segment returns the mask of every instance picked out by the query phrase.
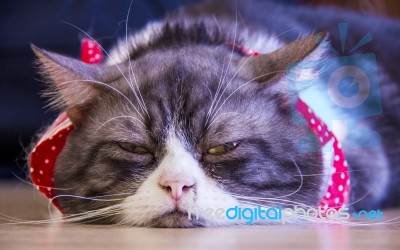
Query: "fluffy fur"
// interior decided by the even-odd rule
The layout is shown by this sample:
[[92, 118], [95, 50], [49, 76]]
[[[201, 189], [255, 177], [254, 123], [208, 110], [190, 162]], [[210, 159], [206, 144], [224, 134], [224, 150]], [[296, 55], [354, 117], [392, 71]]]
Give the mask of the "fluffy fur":
[[[76, 127], [58, 159], [55, 174], [55, 181], [60, 203], [66, 215], [86, 215], [84, 219], [140, 226], [185, 227], [225, 225], [234, 222], [203, 218], [192, 220], [187, 219], [188, 207], [213, 208], [225, 208], [237, 205], [254, 206], [260, 204], [264, 206], [288, 205], [297, 203], [306, 206], [317, 206], [325, 185], [321, 150], [315, 137], [305, 145], [298, 142], [311, 132], [306, 124], [294, 124], [285, 74], [288, 64], [305, 60], [320, 60], [325, 50], [317, 41], [317, 35], [286, 45], [293, 35], [311, 34], [313, 30], [295, 18], [307, 14], [309, 10], [303, 9], [288, 23], [289, 16], [282, 18], [286, 23], [278, 30], [262, 15], [255, 15], [255, 10], [268, 9], [272, 15], [285, 15], [281, 5], [254, 5], [239, 1], [237, 6], [207, 3], [178, 12], [121, 41], [111, 52], [106, 64], [99, 66], [88, 66], [78, 61], [35, 48], [43, 69], [55, 90], [54, 104], [65, 109]], [[382, 144], [379, 148], [347, 152], [353, 177], [351, 203], [354, 208], [366, 209], [384, 206], [398, 205], [399, 188], [395, 186], [399, 178], [397, 150], [388, 146], [399, 146], [400, 139], [396, 130], [398, 114], [391, 114], [386, 109], [380, 120], [372, 119], [364, 122], [382, 133]], [[183, 196], [178, 204], [170, 198], [170, 191], [160, 184], [163, 178], [172, 179], [178, 177], [193, 180], [194, 184], [184, 190]], [[239, 44], [270, 55], [256, 58], [244, 57], [230, 48], [229, 43]], [[209, 148], [237, 141], [237, 147], [221, 155], [209, 154]], [[120, 143], [146, 148], [149, 152], [139, 154], [127, 151]], [[383, 92], [398, 86], [390, 81], [384, 81]], [[383, 99], [384, 107], [391, 107], [391, 101]], [[379, 172], [368, 171], [372, 162]], [[239, 21], [238, 15], [249, 21], [244, 24]], [[289, 30], [289, 34], [282, 39], [279, 34]], [[113, 197], [106, 201], [97, 197]], [[303, 25], [308, 28], [291, 29]], [[350, 19], [357, 17], [352, 14], [348, 14]], [[331, 25], [337, 24], [331, 17]]]

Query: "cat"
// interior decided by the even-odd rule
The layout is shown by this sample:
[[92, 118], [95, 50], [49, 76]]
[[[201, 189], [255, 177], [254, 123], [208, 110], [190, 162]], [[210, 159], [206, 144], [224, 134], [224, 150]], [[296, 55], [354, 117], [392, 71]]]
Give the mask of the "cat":
[[[228, 209], [237, 206], [255, 207], [259, 205], [273, 207], [299, 204], [304, 207], [317, 207], [328, 186], [325, 157], [318, 137], [306, 122], [296, 122], [293, 103], [304, 90], [289, 91], [288, 66], [303, 62], [319, 62], [326, 67], [326, 60], [335, 59], [329, 48], [338, 48], [337, 24], [348, 21], [355, 33], [349, 34], [348, 41], [353, 42], [369, 32], [373, 32], [375, 43], [359, 49], [358, 53], [370, 52], [378, 54], [382, 113], [358, 118], [360, 123], [379, 135], [380, 143], [365, 148], [365, 133], [360, 135], [357, 129], [348, 129], [346, 141], [342, 143], [351, 178], [349, 204], [352, 210], [383, 208], [400, 205], [399, 162], [400, 137], [397, 131], [400, 115], [396, 108], [399, 101], [399, 74], [395, 74], [400, 48], [394, 44], [400, 32], [399, 22], [326, 9], [284, 6], [275, 3], [256, 1], [206, 1], [197, 5], [184, 8], [169, 15], [163, 20], [151, 23], [141, 31], [122, 39], [106, 56], [106, 62], [99, 65], [91, 65], [32, 46], [39, 62], [41, 72], [49, 84], [48, 95], [54, 108], [66, 112], [74, 127], [57, 159], [54, 175], [54, 188], [58, 202], [66, 219], [75, 217], [81, 221], [157, 227], [193, 227], [233, 225], [240, 222], [200, 216], [194, 220], [187, 217], [193, 208]], [[305, 87], [304, 93], [310, 91], [312, 98], [303, 100], [316, 110], [322, 105], [322, 94], [327, 79], [319, 79]], [[322, 117], [342, 110], [331, 106], [316, 115]], [[385, 29], [384, 40], [375, 29]], [[247, 56], [237, 50], [237, 46], [251, 53]], [[369, 67], [372, 63], [367, 60], [359, 60]]]

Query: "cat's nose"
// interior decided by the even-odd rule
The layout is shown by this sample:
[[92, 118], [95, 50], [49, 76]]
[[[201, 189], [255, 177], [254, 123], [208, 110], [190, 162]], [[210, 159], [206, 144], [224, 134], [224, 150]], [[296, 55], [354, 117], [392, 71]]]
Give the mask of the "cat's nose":
[[182, 197], [184, 193], [192, 189], [195, 184], [194, 180], [187, 180], [171, 179], [173, 180], [163, 179], [165, 180], [161, 180], [159, 184], [162, 188], [167, 190], [175, 201], [179, 201]]

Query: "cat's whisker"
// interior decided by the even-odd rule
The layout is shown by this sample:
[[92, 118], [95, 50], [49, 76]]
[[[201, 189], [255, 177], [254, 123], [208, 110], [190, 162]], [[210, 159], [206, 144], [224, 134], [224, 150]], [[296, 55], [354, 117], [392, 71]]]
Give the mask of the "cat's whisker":
[[110, 56], [108, 52], [95, 40], [97, 39], [95, 39], [82, 29], [75, 25], [66, 21], [62, 21], [62, 22], [75, 28], [81, 32], [86, 36], [90, 38], [108, 57], [109, 58], [111, 59], [114, 64], [119, 70], [122, 75], [125, 79], [127, 82], [128, 80], [126, 77], [126, 76], [117, 64], [117, 62], [111, 57]]
[[[247, 205], [258, 206], [265, 207], [266, 205], [266, 203], [262, 203], [254, 201], [240, 201], [240, 206]], [[267, 203], [269, 207], [272, 203], [273, 204], [284, 206], [292, 205], [291, 203], [275, 201], [271, 201]]]
[[[208, 111], [206, 120], [205, 125], [207, 125], [209, 119], [212, 113], [214, 106], [215, 101], [219, 94], [220, 90], [228, 72], [233, 56], [235, 50], [235, 46], [237, 37], [238, 19], [238, 10], [237, 1], [236, 3], [236, 10], [235, 23], [234, 38], [233, 45], [231, 51], [229, 60], [226, 70], [225, 69], [225, 66], [223, 66], [221, 73], [221, 77], [219, 82], [218, 85], [217, 90], [211, 104], [209, 111]], [[224, 71], [224, 69], [225, 71], [225, 73], [223, 73]], [[223, 74], [223, 78], [222, 76]]]
[[61, 222], [62, 223], [74, 222], [75, 223], [89, 218], [93, 218], [98, 215], [104, 213], [102, 214], [110, 213], [111, 216], [113, 211], [114, 215], [116, 213], [111, 209], [115, 209], [116, 205], [114, 205], [109, 207], [95, 210], [87, 211], [86, 212], [69, 215], [65, 215], [59, 218], [53, 218], [42, 220], [26, 220], [5, 215], [1, 214], [4, 218], [8, 218], [9, 222], [4, 224], [18, 224], [37, 225], [46, 224], [57, 223]]
[[[228, 83], [227, 81], [227, 83], [222, 91], [222, 92], [219, 96], [217, 101], [216, 102], [214, 110], [216, 109], [223, 95], [228, 87], [232, 81], [240, 71], [248, 62], [255, 53], [254, 51], [245, 61], [239, 68], [237, 71], [230, 80]], [[213, 113], [215, 114], [219, 111], [222, 105], [218, 108], [218, 110], [214, 112]], [[211, 112], [211, 116], [213, 116], [213, 115]]]
[[[372, 221], [349, 221], [344, 219], [336, 218], [331, 218], [329, 219], [316, 217], [314, 218], [308, 217], [301, 214], [296, 214], [297, 216], [296, 218], [302, 219], [307, 221], [314, 222], [332, 224], [344, 224], [354, 226], [359, 226], [380, 225], [386, 225], [384, 224], [391, 225], [400, 223], [400, 216], [386, 220], [382, 221], [370, 222]], [[254, 208], [258, 206], [265, 206], [265, 204], [258, 203], [252, 202], [248, 202], [244, 201], [246, 202], [241, 202], [240, 205], [245, 205], [251, 207], [249, 208]], [[314, 209], [318, 211], [319, 207], [304, 205], [306, 204], [302, 204], [300, 208], [307, 209]], [[287, 205], [287, 203], [282, 203], [274, 202], [272, 203], [276, 203], [280, 205]], [[289, 221], [285, 221], [286, 223]]]
[[[334, 172], [338, 174], [344, 173], [357, 172], [368, 171], [368, 172], [372, 170], [370, 169], [354, 169], [345, 171], [340, 171]], [[330, 176], [333, 174], [331, 173], [322, 173], [318, 174], [304, 174], [301, 176], [305, 177], [320, 176]], [[295, 176], [300, 176], [298, 175], [292, 175]], [[380, 170], [378, 169], [373, 169], [376, 170]]]
[[290, 153], [289, 155], [290, 157], [298, 171], [301, 179], [301, 182], [298, 188], [293, 192], [289, 194], [277, 197], [272, 197], [275, 198], [282, 198], [290, 196], [295, 194], [300, 191], [303, 186], [304, 182], [304, 179], [301, 171], [299, 167], [294, 159], [291, 155]]
[[[287, 200], [283, 200], [277, 197], [268, 198], [266, 197], [248, 197], [232, 194], [233, 197], [239, 199], [243, 200], [258, 201], [264, 201], [269, 202], [277, 200], [282, 201], [289, 202], [294, 204], [301, 205], [305, 205], [297, 202]], [[370, 194], [373, 189], [373, 187], [370, 187], [370, 188], [363, 196], [356, 200], [345, 205], [350, 207], [350, 206], [359, 202], [365, 198]]]
[[[220, 86], [224, 73], [225, 68], [225, 64], [223, 64], [221, 70], [221, 74], [218, 81], [217, 89], [215, 94], [212, 98], [212, 101], [210, 106], [207, 112], [206, 120], [205, 125], [207, 124], [208, 120], [212, 110], [215, 100], [216, 99], [219, 92]], [[219, 68], [218, 70], [218, 75], [219, 73]], [[233, 54], [233, 51], [232, 52]]]
[[[77, 26], [71, 23], [64, 21], [63, 21], [64, 23], [69, 25], [77, 29], [81, 32], [86, 36], [90, 38], [104, 53], [107, 57], [111, 59], [113, 64], [119, 71], [123, 77], [128, 83], [129, 81], [126, 76], [122, 70], [118, 65], [118, 64], [109, 54], [95, 39], [86, 32]], [[138, 111], [137, 111], [140, 115], [141, 116], [140, 112]], [[137, 110], [136, 107], [135, 109]]]
[[68, 218], [63, 218], [63, 221], [69, 223], [81, 223], [83, 224], [92, 223], [103, 219], [110, 218], [117, 216], [121, 213], [118, 212], [118, 210], [105, 210], [103, 211], [99, 211], [93, 212], [89, 214], [76, 216], [72, 216]]
[[[91, 196], [85, 197], [87, 196], [69, 195], [60, 195], [54, 196], [51, 200], [51, 201], [58, 198], [68, 197], [69, 198], [82, 199], [94, 201], [119, 201], [125, 199], [125, 197], [123, 198], [114, 198], [112, 197], [119, 196], [124, 196], [131, 195], [131, 193], [122, 193], [118, 194], [112, 194], [95, 196]], [[102, 199], [100, 198], [105, 198], [103, 197], [110, 197], [113, 199]]]
[[76, 195], [57, 195], [49, 199], [48, 208], [49, 214], [51, 214], [51, 209], [52, 205], [51, 205], [53, 201], [59, 198], [66, 198], [80, 199], [93, 201], [100, 202], [112, 202], [119, 201], [123, 200], [123, 198], [113, 199], [104, 199], [89, 197], [80, 196]]
[[77, 220], [79, 219], [83, 219], [96, 216], [96, 215], [115, 214], [120, 210], [120, 204], [114, 204], [109, 206], [101, 208], [90, 210], [84, 212], [72, 214], [65, 215], [63, 216], [63, 220], [65, 220], [68, 222], [69, 219], [73, 219]]
[[350, 206], [357, 203], [361, 201], [369, 195], [375, 187], [376, 186], [372, 186], [372, 184], [366, 193], [356, 200], [352, 202], [350, 202], [346, 205], [349, 206]]
[[[293, 205], [302, 207], [303, 208], [309, 208], [316, 209], [316, 210], [320, 209], [320, 206], [312, 206], [297, 202], [293, 201], [280, 199], [270, 198], [268, 198], [246, 197], [233, 195], [232, 196], [239, 200], [242, 204], [257, 205], [264, 206], [267, 204], [289, 205], [293, 206]], [[349, 207], [353, 204], [363, 199], [369, 192], [367, 194], [355, 202], [349, 203], [345, 206]], [[390, 221], [397, 220], [399, 217], [389, 220]], [[353, 222], [349, 222], [345, 221], [345, 223], [349, 223], [351, 224]], [[258, 203], [257, 201], [262, 202], [264, 203]], [[343, 219], [339, 221], [343, 222]], [[374, 224], [376, 223], [371, 223]]]
[[[0, 215], [4, 218], [8, 219], [9, 222], [6, 224], [31, 224], [35, 225], [40, 224], [46, 224], [60, 222], [68, 222], [68, 218], [71, 217], [85, 215], [90, 213], [93, 211], [87, 211], [85, 212], [68, 216], [64, 216], [61, 218], [52, 218], [54, 217], [50, 216], [51, 218], [50, 219], [40, 220], [29, 220], [17, 218], [11, 216], [5, 215], [0, 213]], [[50, 200], [49, 203], [51, 203]], [[50, 215], [51, 215], [51, 213], [49, 213]]]
[[[344, 220], [332, 218], [333, 219], [328, 220], [325, 218], [321, 217], [316, 217], [312, 218], [312, 217], [305, 216], [302, 214], [296, 213], [296, 221], [273, 221], [271, 222], [275, 222], [295, 224], [301, 223], [305, 221], [324, 223], [340, 223], [345, 222]], [[293, 204], [285, 202], [281, 202], [269, 201], [267, 207], [265, 203], [245, 202], [241, 202], [241, 205], [243, 205], [257, 207], [259, 206], [269, 208], [271, 207], [270, 204], [276, 204], [284, 209], [286, 205], [287, 206], [289, 206], [289, 209], [291, 204], [293, 207]], [[295, 204], [296, 208], [298, 205], [300, 209], [312, 209], [316, 211], [317, 211], [321, 208], [319, 207], [311, 206], [304, 204]]]
[[126, 215], [122, 215], [117, 222], [117, 225], [134, 225], [134, 223], [131, 223], [129, 220], [128, 215], [124, 214]]
[[[22, 219], [18, 217], [14, 217], [6, 214], [0, 213], [1, 224], [18, 224], [29, 223], [33, 220]], [[3, 222], [3, 221], [7, 221], [8, 222]]]
[[38, 187], [42, 188], [49, 189], [49, 188], [53, 190], [70, 190], [73, 188], [58, 188], [52, 187], [41, 185], [37, 185], [25, 180], [13, 173], [13, 174], [15, 177], [16, 178], [20, 181], [33, 187], [38, 188]]
[[223, 116], [234, 114], [240, 116], [242, 116], [248, 120], [252, 120], [247, 116], [246, 116], [243, 114], [241, 114], [237, 112], [225, 112], [227, 113], [223, 113], [217, 116], [211, 120], [208, 126], [207, 127], [207, 131], [210, 128], [213, 123], [217, 122], [218, 118], [222, 117]]
[[[266, 199], [264, 200], [280, 199], [282, 198], [291, 196], [295, 194], [300, 191], [303, 186], [304, 180], [303, 175], [299, 167], [292, 156], [289, 153], [289, 155], [293, 162], [299, 173], [299, 175], [294, 175], [296, 176], [300, 176], [301, 180], [299, 187], [294, 191], [289, 194], [275, 197], [261, 198], [256, 198], [257, 200]], [[232, 195], [235, 197], [239, 197], [240, 196]], [[251, 197], [254, 198], [256, 197]]]
[[231, 196], [237, 199], [245, 200], [258, 201], [269, 201], [267, 202], [274, 201], [286, 202], [297, 205], [306, 206], [305, 204], [291, 200], [289, 200], [278, 198], [273, 197], [269, 198], [263, 197], [252, 197], [239, 195], [235, 194], [231, 194]]
[[287, 34], [287, 33], [292, 31], [295, 30], [299, 30], [299, 28], [291, 28], [293, 29], [289, 29], [272, 37], [272, 39], [276, 39], [283, 35]]
[[[133, 0], [131, 0], [128, 10], [125, 25], [125, 34], [126, 52], [128, 56], [129, 70], [128, 69], [129, 77], [130, 81], [128, 83], [137, 100], [138, 103], [143, 111], [147, 113], [148, 118], [150, 118], [148, 111], [142, 96], [139, 88], [137, 79], [135, 74], [134, 73], [132, 65], [131, 58], [129, 55], [129, 51], [128, 34], [128, 24], [130, 11], [132, 6]], [[139, 97], [137, 94], [135, 88], [132, 83], [132, 76], [134, 80], [136, 85], [137, 91], [139, 93]]]
[[[140, 89], [138, 85], [138, 81], [136, 76], [137, 75], [133, 74], [133, 68], [131, 67], [132, 72], [134, 80], [135, 80], [136, 87], [138, 94], [139, 92], [139, 97], [142, 103], [144, 110], [144, 111], [149, 119], [150, 119], [150, 114], [149, 116], [148, 110], [143, 97], [141, 93]], [[129, 59], [130, 61], [130, 58]]]
[[[274, 72], [269, 72], [265, 74], [260, 75], [244, 83], [234, 90], [223, 102], [219, 107], [218, 110], [212, 115], [216, 115], [223, 106], [230, 98], [232, 96], [238, 91], [245, 86], [250, 83], [258, 79], [269, 75], [272, 74], [283, 72], [286, 72], [284, 71], [272, 71]], [[245, 61], [244, 65], [247, 61], [248, 61], [250, 57]], [[232, 79], [237, 75], [235, 74], [233, 78]], [[239, 71], [241, 68], [240, 66]]]
[[243, 201], [250, 202], [255, 202], [260, 201], [264, 202], [273, 203], [287, 204], [303, 206], [307, 206], [305, 204], [291, 200], [284, 199], [278, 198], [266, 198], [252, 197], [236, 196], [232, 196], [235, 198]]
[[[292, 224], [298, 224], [306, 222], [304, 221], [315, 222], [322, 222], [327, 223], [325, 222], [332, 223], [339, 223], [343, 221], [344, 220], [337, 219], [327, 220], [324, 218], [315, 217], [313, 218], [296, 213], [296, 220], [281, 220], [283, 219], [277, 220], [265, 220], [265, 222], [260, 224], [282, 223], [285, 224], [287, 223]], [[272, 208], [269, 206], [265, 207], [265, 204], [256, 203], [252, 202], [243, 202], [239, 205], [244, 205], [247, 207], [252, 208], [263, 207], [268, 208]], [[284, 208], [288, 205], [292, 205], [290, 204], [279, 202], [270, 202], [270, 203], [275, 204]], [[305, 209], [313, 209], [318, 210], [318, 208], [311, 206], [309, 206], [304, 204], [300, 206], [300, 208]], [[257, 220], [256, 223], [261, 221]]]
[[124, 115], [122, 116], [117, 116], [110, 119], [109, 119], [97, 128], [96, 132], [97, 132], [103, 128], [104, 126], [110, 122], [111, 122], [117, 119], [123, 118], [127, 118], [132, 119], [137, 121], [143, 125], [145, 127], [144, 123], [137, 118], [132, 116]]
[[92, 84], [98, 84], [106, 87], [111, 89], [122, 96], [124, 99], [128, 101], [128, 102], [143, 120], [144, 118], [141, 114], [133, 104], [127, 96], [122, 93], [122, 92], [115, 88], [103, 82], [92, 80], [72, 80], [70, 81], [65, 81], [60, 84], [60, 85], [69, 83], [82, 82]]

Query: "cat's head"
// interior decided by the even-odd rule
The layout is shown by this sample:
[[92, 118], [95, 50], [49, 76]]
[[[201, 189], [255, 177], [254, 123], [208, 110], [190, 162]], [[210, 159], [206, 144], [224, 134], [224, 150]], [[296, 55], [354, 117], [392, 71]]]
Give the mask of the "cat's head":
[[134, 60], [114, 65], [89, 65], [77, 60], [34, 48], [41, 64], [41, 70], [51, 83], [49, 91], [54, 106], [66, 111], [75, 128], [69, 136], [56, 164], [54, 180], [59, 202], [66, 216], [79, 214], [83, 220], [95, 220], [143, 226], [181, 227], [224, 225], [235, 222], [201, 215], [195, 219], [188, 219], [188, 212], [239, 206], [283, 206], [296, 203], [313, 206], [319, 203], [322, 166], [321, 154], [317, 140], [302, 140], [313, 135], [307, 123], [293, 123], [292, 97], [288, 94], [285, 77], [286, 68], [290, 63], [297, 62], [318, 54], [317, 36], [311, 36], [294, 42], [270, 54], [254, 57], [246, 57], [234, 52], [227, 45], [215, 46], [197, 45], [149, 52]]

